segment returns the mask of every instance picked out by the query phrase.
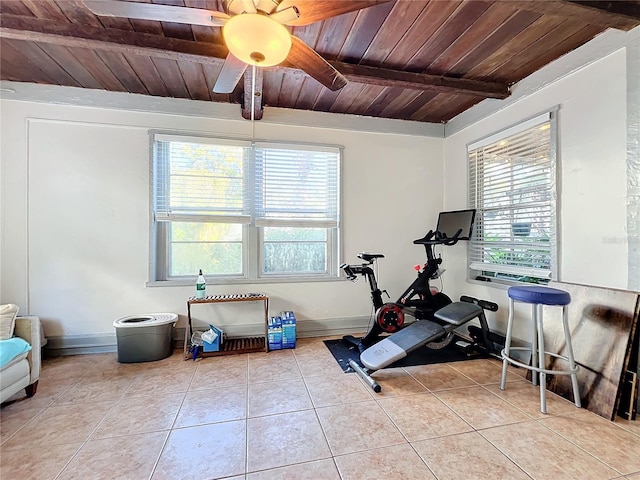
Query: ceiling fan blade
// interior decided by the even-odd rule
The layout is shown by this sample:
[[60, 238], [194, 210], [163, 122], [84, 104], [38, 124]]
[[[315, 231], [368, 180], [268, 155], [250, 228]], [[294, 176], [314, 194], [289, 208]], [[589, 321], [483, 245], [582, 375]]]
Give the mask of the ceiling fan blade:
[[83, 0], [83, 2], [90, 11], [96, 15], [168, 22], [219, 27], [224, 25], [229, 16], [223, 12], [193, 8], [167, 5], [110, 0]]
[[389, 2], [391, 0], [336, 0], [328, 1], [306, 0], [283, 0], [277, 7], [278, 12], [294, 6], [299, 12], [299, 18], [286, 23], [286, 25], [293, 26], [304, 26], [322, 20], [354, 11]]
[[257, 12], [256, 6], [253, 0], [241, 0], [241, 2], [243, 9], [245, 13], [254, 14], [258, 13]]
[[347, 83], [347, 79], [314, 50], [301, 40], [293, 35], [291, 36], [292, 46], [287, 59], [291, 63], [305, 72], [320, 83], [331, 90], [336, 91], [344, 87]]
[[261, 11], [262, 11], [267, 14], [271, 14], [276, 8], [278, 2], [274, 0], [256, 0], [256, 8]]
[[226, 58], [219, 75], [213, 88], [213, 93], [232, 93], [246, 69], [248, 65], [230, 53], [229, 53]]
[[[231, 16], [245, 13], [256, 14], [260, 10], [267, 14], [274, 10], [277, 3], [277, 0], [225, 0], [223, 3], [224, 10]], [[267, 3], [273, 4], [271, 6]]]
[[299, 17], [299, 13], [296, 7], [290, 7], [283, 10], [280, 10], [268, 16], [272, 19], [282, 24], [289, 25], [293, 21], [297, 20]]

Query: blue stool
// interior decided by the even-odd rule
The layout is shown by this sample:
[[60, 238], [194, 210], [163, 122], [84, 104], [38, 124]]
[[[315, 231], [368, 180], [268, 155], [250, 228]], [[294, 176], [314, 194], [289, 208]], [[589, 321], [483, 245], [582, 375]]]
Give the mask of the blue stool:
[[[570, 375], [573, 389], [574, 402], [577, 407], [581, 407], [577, 376], [578, 367], [575, 363], [568, 324], [567, 306], [571, 301], [570, 294], [565, 291], [548, 287], [534, 286], [517, 286], [508, 288], [509, 304], [509, 315], [506, 335], [505, 346], [501, 353], [503, 364], [500, 389], [505, 390], [507, 368], [509, 363], [532, 371], [532, 385], [537, 385], [539, 375], [540, 385], [540, 392], [541, 412], [546, 414], [546, 374], [561, 375]], [[545, 351], [543, 325], [543, 305], [556, 306], [562, 306], [563, 311], [562, 316], [567, 355], [565, 356]], [[532, 304], [532, 319], [534, 324], [531, 344], [531, 348], [523, 347], [511, 347], [512, 332], [514, 319], [514, 305], [515, 301]], [[545, 354], [568, 362], [569, 370], [552, 370], [546, 369]], [[510, 353], [517, 350], [531, 352], [531, 365], [524, 364], [510, 357]]]

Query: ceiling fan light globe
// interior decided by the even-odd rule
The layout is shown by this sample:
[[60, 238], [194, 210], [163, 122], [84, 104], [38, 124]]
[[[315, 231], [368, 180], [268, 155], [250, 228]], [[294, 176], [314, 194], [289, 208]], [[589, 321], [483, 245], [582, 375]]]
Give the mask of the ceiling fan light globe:
[[284, 26], [264, 15], [258, 14], [241, 14], [232, 17], [225, 24], [223, 28], [223, 37], [227, 47], [234, 56], [248, 64], [266, 67], [276, 65], [284, 61], [287, 57], [291, 48], [292, 41], [289, 32]]

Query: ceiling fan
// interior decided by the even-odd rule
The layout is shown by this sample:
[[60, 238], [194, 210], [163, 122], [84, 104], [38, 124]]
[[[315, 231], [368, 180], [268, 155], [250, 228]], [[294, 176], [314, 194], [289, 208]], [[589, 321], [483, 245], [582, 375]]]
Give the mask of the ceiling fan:
[[267, 67], [279, 64], [287, 60], [329, 89], [336, 91], [344, 87], [347, 79], [314, 50], [300, 39], [290, 33], [285, 26], [303, 26], [325, 19], [390, 1], [386, 0], [228, 0], [222, 1], [225, 12], [187, 7], [130, 1], [110, 0], [82, 0], [87, 8], [96, 15], [179, 23], [217, 27], [222, 27], [222, 35], [229, 52], [213, 89], [214, 93], [232, 93], [248, 65]]

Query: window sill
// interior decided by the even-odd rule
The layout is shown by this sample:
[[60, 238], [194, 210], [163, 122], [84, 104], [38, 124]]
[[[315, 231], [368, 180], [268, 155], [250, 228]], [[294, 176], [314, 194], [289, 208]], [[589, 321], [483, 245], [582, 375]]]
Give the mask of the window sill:
[[498, 279], [486, 277], [486, 278], [482, 280], [475, 278], [467, 278], [467, 282], [473, 284], [479, 285], [483, 285], [494, 288], [505, 290], [512, 286], [545, 286], [547, 283], [531, 283], [514, 281], [506, 279]]
[[[240, 279], [235, 279], [215, 280], [207, 278], [207, 285], [248, 285], [271, 284], [302, 283], [335, 282], [341, 282], [347, 280], [345, 277], [280, 277], [278, 278]], [[145, 287], [175, 287], [194, 286], [196, 279], [157, 281], [147, 281]]]
[[515, 283], [513, 284], [504, 283], [504, 281], [484, 280], [478, 280], [474, 278], [467, 278], [467, 283], [479, 285], [483, 285], [491, 288], [495, 288], [503, 290], [507, 290], [511, 286], [515, 285]]

